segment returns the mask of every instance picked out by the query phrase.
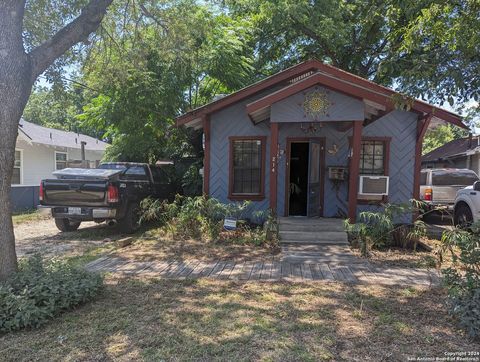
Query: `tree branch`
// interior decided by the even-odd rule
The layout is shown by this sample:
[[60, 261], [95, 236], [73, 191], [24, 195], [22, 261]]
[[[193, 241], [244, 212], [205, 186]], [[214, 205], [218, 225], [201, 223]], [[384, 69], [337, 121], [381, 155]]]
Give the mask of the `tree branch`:
[[157, 25], [161, 27], [166, 34], [170, 33], [169, 32], [169, 30], [166, 24], [164, 24], [161, 20], [156, 17], [150, 12], [147, 9], [143, 4], [140, 3], [138, 4], [143, 14], [148, 18], [149, 18], [154, 21]]
[[53, 37], [31, 51], [29, 54], [32, 66], [32, 83], [42, 73], [58, 58], [74, 45], [83, 40], [86, 40], [90, 34], [96, 30], [100, 24], [106, 12], [107, 7], [112, 3], [112, 0], [92, 0], [82, 9], [81, 13], [77, 18], [57, 32]]

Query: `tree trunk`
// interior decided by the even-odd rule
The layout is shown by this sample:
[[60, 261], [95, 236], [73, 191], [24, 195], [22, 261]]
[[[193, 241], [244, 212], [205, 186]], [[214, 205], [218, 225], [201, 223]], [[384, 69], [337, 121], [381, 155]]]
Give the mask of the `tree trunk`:
[[97, 29], [106, 11], [112, 0], [90, 0], [77, 18], [56, 33], [51, 39], [37, 47], [27, 54], [24, 49], [22, 36], [23, 32], [23, 20], [25, 0], [3, 0], [0, 6], [0, 281], [6, 279], [17, 270], [17, 262], [10, 201], [11, 179], [14, 165], [15, 147], [18, 131], [18, 125], [31, 92], [33, 84], [38, 76], [59, 57], [73, 45], [87, 38], [89, 34]]
[[24, 51], [22, 40], [23, 1], [8, 1], [0, 9], [0, 108], [0, 246], [0, 280], [4, 280], [17, 269], [17, 264], [11, 210], [10, 193], [15, 151], [15, 147], [18, 130], [18, 124], [32, 88], [32, 78], [29, 57]]

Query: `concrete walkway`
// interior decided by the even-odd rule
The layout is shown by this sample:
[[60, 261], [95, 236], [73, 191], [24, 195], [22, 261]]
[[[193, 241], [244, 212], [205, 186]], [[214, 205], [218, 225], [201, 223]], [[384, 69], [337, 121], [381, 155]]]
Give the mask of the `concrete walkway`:
[[139, 262], [112, 256], [104, 256], [86, 265], [87, 270], [95, 272], [107, 272], [125, 276], [134, 276], [181, 279], [189, 279], [208, 278], [241, 281], [287, 281], [304, 282], [319, 281], [342, 282], [355, 284], [359, 283], [393, 285], [422, 285], [427, 286], [434, 285], [439, 282], [438, 274], [434, 271], [418, 269], [396, 268], [375, 268], [367, 262], [346, 265], [327, 263], [310, 262], [292, 263], [273, 258], [251, 261], [217, 260], [210, 262], [195, 260], [176, 260]]

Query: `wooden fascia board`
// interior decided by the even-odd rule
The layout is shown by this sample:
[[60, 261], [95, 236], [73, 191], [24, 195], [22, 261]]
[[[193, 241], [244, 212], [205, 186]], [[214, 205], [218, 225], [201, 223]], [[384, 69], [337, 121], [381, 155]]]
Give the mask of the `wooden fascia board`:
[[[271, 76], [252, 85], [244, 88], [228, 96], [180, 116], [176, 120], [176, 125], [181, 126], [195, 118], [214, 112], [235, 103], [260, 91], [266, 89], [284, 81], [294, 78], [309, 71], [314, 70], [321, 71], [327, 73], [335, 79], [339, 79], [351, 84], [361, 87], [388, 99], [388, 104], [392, 103], [391, 95], [392, 96], [400, 93], [378, 84], [335, 67], [323, 63], [317, 60], [313, 59], [289, 68], [284, 71]], [[461, 117], [453, 113], [438, 107], [433, 106], [425, 102], [418, 100], [414, 100], [412, 110], [421, 113], [428, 114], [432, 113], [439, 118], [463, 128], [468, 129], [463, 123]], [[392, 106], [387, 110], [394, 110]]]
[[177, 127], [183, 125], [193, 119], [206, 114], [212, 113], [218, 110], [240, 101], [258, 92], [271, 87], [305, 73], [306, 71], [315, 70], [318, 61], [310, 60], [291, 67], [283, 71], [242, 89], [223, 98], [180, 116], [176, 120]]
[[367, 99], [380, 104], [386, 107], [386, 109], [393, 109], [393, 104], [391, 98], [388, 96], [371, 91], [365, 88], [322, 73], [316, 73], [300, 81], [255, 101], [246, 105], [247, 113], [250, 114], [259, 111], [267, 107], [292, 95], [318, 84], [339, 92], [356, 98]]
[[[391, 96], [400, 93], [371, 81], [334, 67], [317, 61], [316, 66], [318, 69], [322, 70], [339, 78], [356, 83], [360, 83], [381, 93], [386, 93]], [[459, 127], [468, 128], [467, 126], [463, 124], [461, 117], [453, 113], [438, 107], [436, 107], [420, 100], [414, 100], [413, 109], [417, 111], [429, 114], [432, 113], [438, 117], [448, 122], [458, 125]]]

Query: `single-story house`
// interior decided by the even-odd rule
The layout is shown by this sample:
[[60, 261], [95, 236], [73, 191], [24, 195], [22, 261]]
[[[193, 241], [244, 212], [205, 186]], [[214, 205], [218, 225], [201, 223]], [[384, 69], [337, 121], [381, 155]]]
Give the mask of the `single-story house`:
[[480, 135], [457, 139], [449, 142], [422, 156], [422, 168], [465, 168], [473, 170], [480, 176]]
[[53, 171], [68, 167], [87, 167], [94, 168], [102, 159], [108, 144], [92, 137], [78, 133], [44, 127], [21, 119], [19, 124], [15, 152], [15, 161], [12, 182], [11, 198], [14, 211], [36, 208], [38, 204], [38, 192], [40, 180], [52, 177]]
[[428, 127], [447, 122], [465, 128], [460, 116], [422, 101], [407, 99], [395, 91], [316, 60], [310, 60], [294, 66], [229, 95], [179, 116], [176, 121], [178, 125], [204, 130], [204, 193], [223, 202], [251, 200], [255, 210], [274, 210], [278, 216], [300, 216], [347, 217], [354, 221], [359, 212], [377, 207], [384, 202], [401, 203], [418, 197], [422, 142]]

